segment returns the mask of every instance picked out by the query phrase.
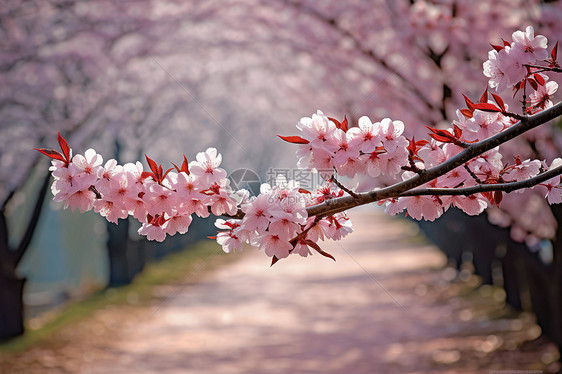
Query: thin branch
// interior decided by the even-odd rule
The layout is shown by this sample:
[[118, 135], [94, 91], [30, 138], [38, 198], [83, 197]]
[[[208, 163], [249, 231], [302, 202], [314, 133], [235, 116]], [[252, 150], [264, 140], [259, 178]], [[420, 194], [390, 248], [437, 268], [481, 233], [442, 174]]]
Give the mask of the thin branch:
[[558, 167], [528, 179], [516, 182], [501, 183], [495, 184], [480, 184], [475, 186], [462, 188], [431, 188], [413, 189], [400, 194], [396, 197], [398, 197], [432, 195], [437, 195], [441, 196], [446, 195], [452, 196], [461, 195], [468, 196], [477, 193], [496, 191], [500, 191], [508, 193], [520, 189], [533, 187], [543, 182], [562, 174], [562, 166]]
[[358, 195], [353, 191], [342, 184], [334, 177], [336, 176], [332, 176], [330, 179], [331, 183], [332, 182], [338, 187], [345, 192], [351, 196], [355, 198], [357, 198]]
[[558, 67], [549, 67], [537, 65], [528, 64], [524, 64], [524, 66], [532, 68], [543, 69], [539, 71], [534, 71], [531, 73], [537, 73], [549, 71], [547, 72], [553, 72], [562, 73], [562, 68]]
[[478, 184], [483, 184], [483, 183], [474, 173], [469, 167], [467, 164], [463, 164], [464, 168], [470, 175]]
[[501, 113], [504, 114], [502, 115], [509, 117], [514, 118], [518, 120], [522, 120], [526, 117], [523, 115], [522, 115], [515, 113], [506, 111]]

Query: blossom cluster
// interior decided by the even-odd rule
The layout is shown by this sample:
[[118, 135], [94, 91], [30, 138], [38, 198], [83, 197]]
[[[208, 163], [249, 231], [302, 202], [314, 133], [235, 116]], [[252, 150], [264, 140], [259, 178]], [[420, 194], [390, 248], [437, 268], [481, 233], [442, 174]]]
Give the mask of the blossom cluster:
[[186, 233], [192, 221], [192, 214], [202, 217], [208, 217], [211, 211], [214, 215], [235, 214], [238, 206], [247, 196], [244, 191], [234, 191], [230, 188], [226, 171], [220, 167], [221, 157], [213, 147], [196, 155], [196, 160], [188, 164], [185, 158], [182, 167], [165, 171], [152, 160], [146, 157], [152, 171], [144, 171], [141, 162], [119, 165], [116, 160], [110, 159], [102, 167], [103, 161], [102, 156], [92, 149], [88, 149], [83, 155], [78, 154], [72, 157], [70, 149], [63, 138], [59, 136], [59, 142], [65, 154], [62, 158], [54, 155], [50, 169], [54, 178], [52, 189], [55, 201], [64, 202], [64, 208], [78, 209], [83, 212], [92, 209], [111, 222], [117, 223], [118, 219], [124, 219], [130, 215], [140, 221], [142, 225], [138, 232], [151, 240], [163, 241], [167, 235], [182, 234]]
[[352, 178], [357, 174], [365, 173], [372, 177], [376, 177], [382, 174], [397, 174], [408, 161], [407, 140], [402, 134], [404, 130], [404, 123], [386, 118], [379, 122], [372, 123], [368, 117], [364, 116], [359, 119], [358, 126], [349, 128], [346, 118], [342, 123], [325, 115], [319, 111], [311, 117], [305, 117], [300, 120], [296, 128], [302, 133], [297, 139], [287, 139], [300, 145], [297, 154], [299, 167], [306, 168], [329, 170], [333, 169], [340, 175]]
[[278, 259], [284, 258], [291, 254], [298, 254], [304, 257], [309, 256], [311, 248], [325, 255], [318, 245], [317, 241], [328, 239], [339, 240], [351, 232], [352, 228], [351, 222], [345, 213], [339, 213], [320, 219], [308, 216], [306, 208], [335, 197], [342, 196], [343, 191], [327, 184], [312, 192], [306, 191], [298, 188], [298, 183], [291, 181], [287, 183], [283, 181], [274, 186], [267, 184], [262, 184], [259, 195], [252, 197], [240, 207], [244, 213], [243, 219], [217, 220], [216, 225], [219, 229], [227, 229], [218, 233], [217, 242], [222, 245], [225, 252], [242, 249], [243, 243], [248, 243], [263, 250], [269, 256]]
[[528, 26], [525, 31], [518, 30], [512, 34], [512, 44], [504, 40], [503, 45], [491, 45], [495, 48], [488, 52], [488, 59], [483, 65], [484, 75], [489, 78], [489, 86], [498, 92], [502, 92], [507, 88], [515, 87], [518, 91], [528, 82], [534, 90], [530, 96], [531, 108], [545, 109], [553, 105], [550, 99], [559, 87], [555, 81], [548, 81], [549, 77], [542, 73], [543, 69], [536, 65], [545, 62], [554, 67], [556, 56], [556, 46], [550, 59], [547, 50], [547, 38], [541, 35], [534, 36], [534, 27]]

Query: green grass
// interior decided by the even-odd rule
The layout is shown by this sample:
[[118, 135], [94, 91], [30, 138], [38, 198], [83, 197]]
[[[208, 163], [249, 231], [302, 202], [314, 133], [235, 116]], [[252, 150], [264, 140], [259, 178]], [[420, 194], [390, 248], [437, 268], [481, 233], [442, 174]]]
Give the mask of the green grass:
[[0, 353], [15, 353], [23, 351], [44, 340], [65, 327], [88, 318], [93, 312], [111, 305], [116, 306], [132, 305], [139, 306], [146, 306], [154, 303], [157, 298], [154, 294], [154, 288], [161, 285], [193, 282], [206, 272], [213, 269], [222, 264], [232, 261], [241, 254], [226, 255], [214, 241], [202, 241], [193, 245], [187, 250], [170, 255], [159, 261], [147, 264], [146, 268], [129, 285], [107, 289], [96, 292], [81, 300], [69, 302], [56, 311], [49, 313], [48, 321], [37, 328], [31, 328], [28, 323], [25, 334], [21, 336], [0, 344]]

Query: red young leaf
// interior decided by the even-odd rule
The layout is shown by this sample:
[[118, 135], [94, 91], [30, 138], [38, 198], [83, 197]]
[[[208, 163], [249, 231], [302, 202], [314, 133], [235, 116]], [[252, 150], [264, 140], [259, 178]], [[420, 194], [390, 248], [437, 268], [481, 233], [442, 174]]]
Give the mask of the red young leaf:
[[344, 114], [344, 119], [341, 124], [341, 129], [345, 132], [347, 132], [349, 128], [347, 117]]
[[33, 149], [38, 151], [47, 156], [53, 159], [58, 160], [65, 162], [67, 162], [66, 161], [63, 155], [57, 151], [48, 149], [40, 148], [33, 148]]
[[555, 62], [557, 58], [557, 51], [558, 45], [558, 41], [557, 41], [551, 52], [551, 56], [554, 63]]
[[409, 151], [410, 157], [413, 157], [415, 153], [416, 147], [415, 140], [414, 136], [410, 141], [409, 139], [409, 145], [408, 143], [407, 150]]
[[482, 111], [491, 112], [501, 112], [501, 109], [500, 109], [493, 104], [487, 103], [479, 103], [474, 105], [474, 108]]
[[488, 92], [487, 87], [486, 89], [480, 98], [480, 103], [487, 103], [488, 101]]
[[327, 118], [331, 121], [335, 123], [333, 124], [335, 124], [337, 128], [341, 128], [341, 124], [337, 119], [330, 117]]
[[312, 194], [312, 192], [302, 188], [299, 188], [298, 191], [300, 193]]
[[502, 46], [492, 44], [489, 44], [493, 47], [492, 48], [498, 52], [499, 52], [506, 47]]
[[524, 81], [522, 81], [514, 85], [513, 90], [515, 91], [513, 97], [514, 98], [520, 89], [522, 89], [524, 85]]
[[472, 112], [475, 110], [474, 107], [475, 104], [465, 95], [463, 93], [463, 96], [467, 105], [468, 109]]
[[162, 176], [160, 182], [162, 182], [170, 171], [171, 171], [175, 168], [171, 168], [167, 170], [166, 170]]
[[328, 117], [329, 120], [333, 122], [336, 126], [338, 128], [344, 131], [345, 132], [347, 132], [349, 128], [348, 122], [346, 116], [344, 116], [344, 120], [341, 122], [340, 122], [334, 118], [330, 117]]
[[493, 206], [494, 202], [494, 196], [493, 192], [488, 191], [486, 192], [482, 192], [482, 194]]
[[179, 172], [177, 173], [184, 172], [188, 175], [190, 174], [188, 168], [188, 163], [187, 159], [185, 155], [183, 155], [183, 161], [181, 169], [180, 167], [179, 167], [174, 163], [172, 163], [177, 171]]
[[299, 144], [308, 144], [309, 142], [308, 140], [304, 139], [299, 136], [285, 136], [277, 135], [277, 136], [286, 141], [290, 143]]
[[503, 198], [503, 196], [502, 191], [495, 191], [494, 196], [495, 204], [499, 207], [500, 204]]
[[443, 142], [446, 143], [450, 143], [454, 141], [454, 137], [453, 136], [449, 131], [445, 130], [435, 129], [428, 126], [425, 127], [429, 129], [429, 130], [433, 132], [433, 134], [429, 134], [429, 137], [430, 136], [437, 141]]
[[473, 112], [468, 109], [463, 109], [459, 111], [464, 115], [464, 116], [468, 118], [472, 118], [473, 116]]
[[510, 46], [510, 43], [504, 40], [503, 41], [503, 37], [502, 40], [505, 48], [505, 46]]
[[60, 132], [58, 132], [58, 141], [61, 148], [63, 152], [63, 154], [67, 163], [70, 163], [70, 148], [67, 142], [60, 134]]
[[330, 258], [335, 261], [335, 259], [333, 256], [326, 252], [321, 249], [318, 244], [310, 240], [304, 240], [305, 243], [309, 246], [314, 249], [319, 253], [324, 256]]
[[443, 136], [442, 136], [438, 134], [430, 134], [428, 135], [437, 141], [444, 143], [450, 143], [454, 141], [449, 137]]
[[455, 124], [454, 125], [454, 135], [456, 139], [460, 139], [460, 138], [462, 134], [462, 130]]
[[531, 86], [534, 90], [537, 90], [538, 89], [538, 85], [536, 81], [534, 79], [530, 78], [529, 77], [528, 81]]
[[503, 112], [505, 112], [506, 111], [504, 102], [500, 96], [493, 93], [491, 93], [491, 94], [495, 101], [498, 105], [502, 111]]
[[155, 175], [151, 172], [142, 172], [141, 175], [141, 179], [143, 179], [143, 180], [149, 177], [151, 177], [156, 180], [157, 179]]
[[181, 171], [184, 172], [189, 175], [190, 173], [188, 167], [188, 162], [186, 157], [184, 154], [184, 160], [182, 164]]
[[146, 159], [148, 164], [150, 168], [154, 174], [154, 175], [158, 175], [158, 167], [156, 163], [156, 162], [151, 159], [145, 154]]
[[270, 267], [274, 265], [279, 259], [275, 256], [274, 257], [273, 255], [272, 260]]
[[536, 73], [532, 75], [540, 86], [544, 86], [545, 85], [545, 81], [543, 77], [540, 74]]

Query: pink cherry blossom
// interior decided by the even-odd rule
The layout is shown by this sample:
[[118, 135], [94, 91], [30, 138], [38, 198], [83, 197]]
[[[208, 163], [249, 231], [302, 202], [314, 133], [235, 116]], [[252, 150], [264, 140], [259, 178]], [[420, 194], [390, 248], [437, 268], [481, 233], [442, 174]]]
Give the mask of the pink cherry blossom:
[[353, 127], [349, 129], [347, 133], [350, 138], [349, 143], [350, 147], [359, 147], [359, 150], [364, 153], [371, 153], [378, 147], [382, 146], [382, 143], [380, 139], [380, 122], [372, 123], [371, 120], [366, 116], [361, 116], [358, 121], [358, 127]]
[[88, 189], [84, 189], [76, 192], [63, 199], [65, 200], [54, 200], [57, 201], [64, 201], [64, 207], [65, 209], [69, 207], [73, 211], [77, 208], [82, 212], [90, 211], [93, 207], [96, 196], [93, 192]]
[[79, 154], [75, 155], [69, 167], [70, 168], [76, 168], [78, 172], [76, 173], [75, 177], [80, 184], [84, 188], [94, 184], [103, 172], [103, 168], [101, 166], [103, 162], [102, 156], [96, 153], [95, 149], [88, 149], [83, 156]]
[[242, 251], [243, 247], [243, 242], [233, 232], [229, 231], [218, 232], [216, 239], [218, 243], [222, 248], [224, 252], [229, 253], [233, 251], [237, 251], [238, 252]]
[[401, 121], [393, 121], [388, 118], [384, 118], [380, 124], [380, 133], [381, 139], [385, 149], [389, 153], [393, 153], [398, 148], [406, 147], [407, 143], [406, 139], [401, 136], [404, 130], [404, 123]]
[[[562, 203], [562, 191], [561, 178], [560, 176], [556, 176], [534, 187], [534, 189], [538, 191], [546, 197], [549, 204], [557, 204]], [[555, 158], [548, 169], [552, 169], [557, 167], [562, 166], [562, 158]]]
[[364, 168], [358, 160], [358, 157], [360, 153], [360, 144], [349, 142], [350, 138], [347, 133], [340, 129], [335, 129], [333, 137], [338, 147], [338, 148], [333, 157], [333, 162], [338, 174], [350, 177], [353, 177], [357, 171]]
[[113, 200], [109, 200], [104, 198], [94, 200], [94, 211], [104, 217], [110, 222], [117, 223], [119, 219], [123, 219], [127, 218], [129, 214], [128, 210], [122, 209], [115, 204]]
[[171, 236], [177, 233], [182, 234], [187, 233], [189, 227], [192, 221], [191, 215], [174, 215], [166, 222], [165, 229], [166, 234]]
[[512, 169], [505, 173], [502, 176], [505, 181], [519, 181], [531, 178], [539, 174], [541, 166], [541, 162], [537, 160], [528, 160], [523, 161], [516, 165], [514, 165]]
[[225, 170], [219, 167], [222, 161], [222, 156], [218, 154], [216, 148], [209, 148], [204, 152], [199, 152], [196, 156], [196, 161], [192, 161], [189, 165], [189, 169], [193, 175], [200, 179], [202, 184], [209, 186], [220, 181], [222, 179], [226, 178], [227, 174]]
[[286, 258], [289, 254], [292, 248], [291, 244], [286, 240], [277, 235], [269, 233], [267, 233], [258, 236], [252, 240], [251, 244], [265, 251], [266, 255], [270, 257], [274, 256], [279, 259]]
[[547, 38], [541, 35], [534, 36], [534, 28], [528, 25], [524, 33], [522, 30], [516, 31], [512, 34], [513, 42], [511, 46], [511, 52], [517, 55], [520, 60], [527, 64], [533, 64], [538, 60], [544, 60], [548, 57], [547, 46]]
[[551, 99], [556, 92], [558, 88], [558, 83], [551, 81], [547, 81], [544, 86], [540, 85], [537, 88], [537, 90], [530, 94], [531, 105], [536, 108], [545, 109], [549, 108], [553, 105]]
[[475, 194], [467, 196], [451, 196], [451, 204], [458, 208], [462, 210], [469, 215], [477, 215], [483, 212], [489, 205], [487, 200], [480, 194]]
[[231, 215], [235, 215], [238, 209], [236, 202], [231, 196], [231, 192], [225, 188], [221, 188], [218, 193], [209, 196], [205, 198], [204, 203], [210, 207], [213, 214], [219, 216], [224, 214]]
[[470, 142], [473, 141], [483, 140], [500, 132], [506, 127], [503, 117], [500, 113], [492, 113], [476, 110], [474, 113], [472, 118], [465, 120], [463, 135], [464, 139]]
[[306, 244], [301, 241], [298, 241], [291, 253], [292, 254], [297, 254], [301, 256], [302, 257], [307, 257], [312, 254], [309, 248]]
[[253, 230], [263, 233], [269, 224], [271, 215], [270, 216], [269, 210], [273, 203], [270, 198], [270, 195], [266, 194], [260, 194], [260, 195], [252, 199], [246, 204], [242, 205], [242, 209], [245, 214], [244, 221], [244, 226], [246, 229]]
[[164, 228], [160, 226], [155, 225], [148, 223], [144, 223], [140, 229], [138, 230], [138, 234], [146, 236], [148, 240], [155, 240], [159, 242], [161, 242], [165, 240], [166, 236], [166, 232]]
[[148, 185], [144, 192], [145, 192], [143, 199], [146, 203], [147, 209], [149, 214], [153, 215], [159, 214], [165, 212], [170, 215], [172, 215], [176, 205], [175, 195], [174, 191], [167, 187], [157, 184], [159, 183], [152, 182], [147, 184]]
[[488, 52], [488, 60], [484, 62], [483, 67], [483, 72], [485, 76], [489, 78], [489, 86], [494, 89], [498, 92], [503, 92], [505, 89], [510, 87], [514, 82], [511, 82], [508, 76], [505, 72], [503, 67], [506, 63], [509, 58], [505, 49], [499, 50], [501, 51], [492, 50]]
[[284, 218], [275, 219], [270, 223], [268, 231], [269, 232], [276, 235], [284, 240], [289, 241], [296, 236], [299, 230], [300, 226], [296, 223], [291, 220], [291, 215], [287, 214]]
[[296, 127], [302, 132], [302, 138], [308, 140], [311, 147], [316, 148], [323, 149], [329, 152], [335, 152], [339, 147], [333, 139], [333, 134], [337, 129], [334, 123], [327, 118], [320, 110], [315, 114], [313, 114], [311, 118], [307, 117], [302, 117]]

